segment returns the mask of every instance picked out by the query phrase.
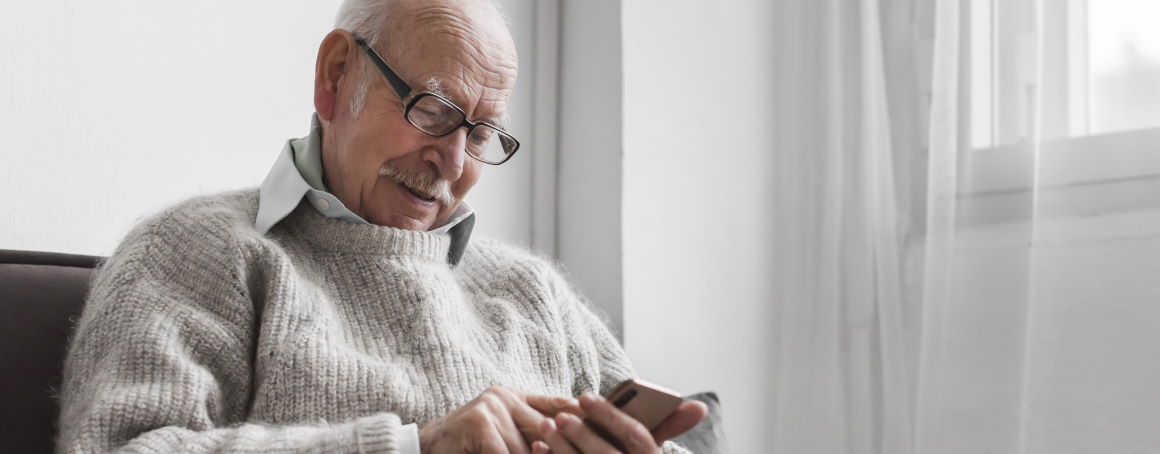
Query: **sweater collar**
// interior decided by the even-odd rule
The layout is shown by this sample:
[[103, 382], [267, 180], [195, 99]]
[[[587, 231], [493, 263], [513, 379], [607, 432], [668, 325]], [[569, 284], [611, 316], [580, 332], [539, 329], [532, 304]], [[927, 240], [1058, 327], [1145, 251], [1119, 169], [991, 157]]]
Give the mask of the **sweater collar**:
[[387, 256], [392, 257], [408, 257], [424, 260], [445, 260], [451, 263], [451, 235], [447, 234], [402, 229], [386, 226], [354, 223], [324, 216], [303, 200], [282, 222], [294, 235], [299, 236], [316, 248], [327, 251]]
[[[316, 212], [322, 216], [361, 226], [387, 228], [371, 224], [345, 207], [339, 199], [328, 191], [322, 180], [322, 130], [316, 114], [312, 116], [310, 134], [306, 137], [288, 140], [284, 148], [260, 188], [259, 208], [255, 221], [255, 229], [264, 234], [305, 203], [311, 205]], [[446, 258], [452, 266], [458, 263], [465, 250], [474, 226], [474, 212], [466, 202], [461, 202], [458, 208], [444, 224], [428, 232], [415, 233], [442, 234], [450, 237], [451, 243]]]

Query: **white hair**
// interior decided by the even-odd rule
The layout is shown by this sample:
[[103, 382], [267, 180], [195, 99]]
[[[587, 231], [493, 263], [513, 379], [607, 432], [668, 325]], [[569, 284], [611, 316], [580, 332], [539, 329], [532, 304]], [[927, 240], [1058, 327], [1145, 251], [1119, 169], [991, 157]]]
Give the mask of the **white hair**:
[[[364, 39], [373, 48], [378, 44], [387, 21], [388, 15], [392, 5], [397, 0], [344, 0], [336, 16], [335, 28], [346, 30]], [[359, 59], [357, 65], [357, 78], [350, 105], [352, 116], [357, 118], [364, 107], [372, 75], [372, 66], [364, 59]], [[498, 1], [492, 0], [493, 4], [506, 24], [507, 20]], [[439, 90], [438, 81], [434, 81], [435, 89]], [[429, 85], [433, 82], [428, 80]]]
[[[366, 40], [367, 44], [373, 47], [378, 43], [386, 21], [389, 7], [395, 0], [345, 0], [340, 7], [336, 17], [335, 28], [346, 30]], [[350, 105], [352, 116], [357, 118], [364, 107], [369, 86], [371, 73], [371, 66], [361, 59], [355, 66], [358, 73]]]
[[340, 7], [336, 17], [335, 28], [346, 30], [365, 38], [370, 45], [377, 44], [380, 33], [384, 26], [388, 8], [396, 0], [345, 0]]

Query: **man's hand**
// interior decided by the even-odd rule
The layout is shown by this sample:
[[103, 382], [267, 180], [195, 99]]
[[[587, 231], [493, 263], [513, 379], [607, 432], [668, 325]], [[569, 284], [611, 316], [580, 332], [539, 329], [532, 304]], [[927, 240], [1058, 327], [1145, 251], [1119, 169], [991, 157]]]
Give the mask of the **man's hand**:
[[452, 412], [424, 426], [419, 432], [420, 450], [424, 453], [508, 453], [525, 454], [529, 452], [529, 444], [534, 440], [542, 439], [541, 425], [559, 412], [583, 413], [575, 399], [531, 395], [501, 387], [491, 387], [476, 398]]
[[[627, 452], [633, 454], [655, 454], [661, 452], [660, 446], [666, 441], [696, 426], [707, 415], [707, 408], [703, 403], [694, 401], [683, 402], [677, 410], [651, 432], [640, 423], [599, 396], [585, 395], [579, 400], [584, 419], [570, 412], [561, 411], [556, 414], [554, 419], [545, 418], [538, 428], [542, 440], [533, 444], [533, 453], [540, 454], [550, 452], [554, 454]], [[585, 421], [600, 428], [606, 435], [601, 435], [587, 425]]]

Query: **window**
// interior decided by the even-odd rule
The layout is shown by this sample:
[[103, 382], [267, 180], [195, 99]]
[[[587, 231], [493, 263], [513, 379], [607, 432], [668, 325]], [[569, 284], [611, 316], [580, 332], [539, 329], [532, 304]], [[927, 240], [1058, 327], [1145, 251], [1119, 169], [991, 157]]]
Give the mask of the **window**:
[[966, 223], [1026, 222], [1029, 213], [1039, 216], [1076, 216], [1156, 207], [1160, 186], [1160, 28], [1154, 22], [1160, 15], [1160, 3], [1155, 0], [984, 0], [968, 2], [967, 44], [970, 53], [963, 75], [967, 78], [970, 142], [963, 165], [970, 168], [961, 187]]
[[[989, 148], [1019, 143], [1030, 138], [1038, 127], [1043, 141], [1160, 128], [1160, 30], [1154, 19], [1160, 16], [1160, 3], [1153, 0], [1053, 0], [1039, 2], [1008, 2], [1000, 0], [970, 2], [970, 85], [972, 145], [976, 148]], [[1041, 96], [1042, 110], [1036, 124], [1036, 110]], [[1037, 3], [1044, 9], [1040, 12], [1035, 10]]]
[[1153, 0], [1099, 0], [1087, 2], [1086, 20], [1081, 23], [1087, 26], [1087, 88], [1088, 102], [1087, 117], [1089, 134], [1098, 134], [1160, 127], [1160, 29], [1155, 21], [1160, 17], [1160, 2]]

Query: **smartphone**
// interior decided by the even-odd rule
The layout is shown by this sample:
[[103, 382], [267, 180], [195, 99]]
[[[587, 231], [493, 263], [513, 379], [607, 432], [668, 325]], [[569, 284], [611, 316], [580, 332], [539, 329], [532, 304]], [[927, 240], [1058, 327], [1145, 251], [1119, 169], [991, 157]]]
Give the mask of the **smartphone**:
[[640, 422], [651, 431], [676, 410], [683, 401], [682, 397], [677, 393], [657, 385], [638, 379], [629, 379], [615, 385], [605, 397], [609, 402]]

